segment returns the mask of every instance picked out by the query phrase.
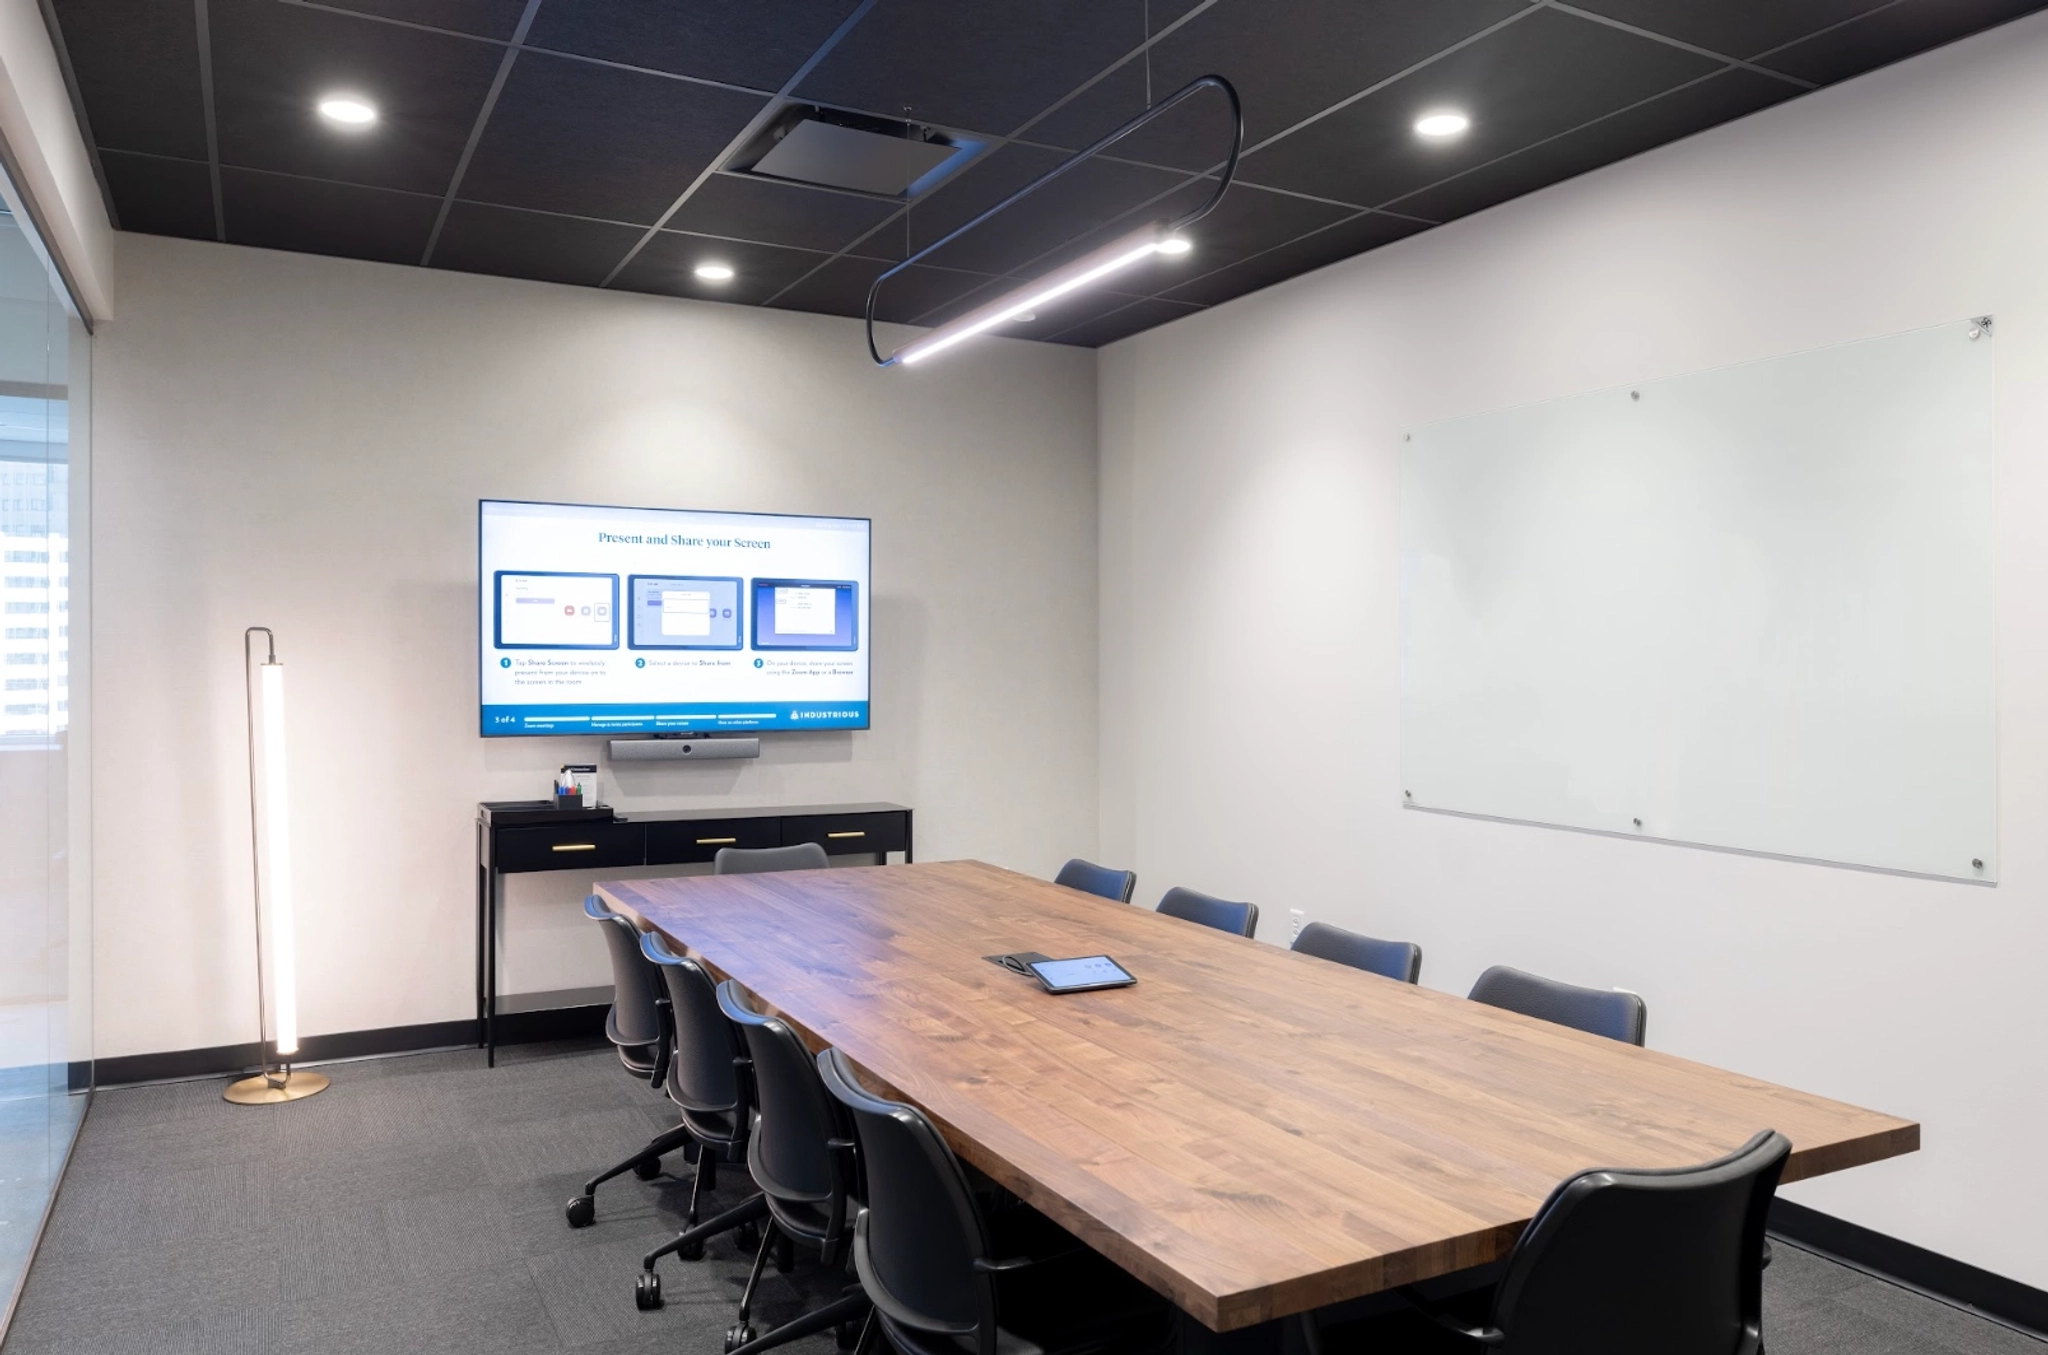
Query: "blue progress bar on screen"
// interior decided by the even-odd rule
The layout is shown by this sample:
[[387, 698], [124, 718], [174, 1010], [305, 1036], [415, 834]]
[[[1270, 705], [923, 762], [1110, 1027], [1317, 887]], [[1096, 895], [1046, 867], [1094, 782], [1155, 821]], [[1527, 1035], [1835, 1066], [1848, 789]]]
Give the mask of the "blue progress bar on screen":
[[486, 705], [481, 708], [481, 732], [485, 737], [581, 733], [598, 734], [713, 731], [727, 730], [868, 728], [869, 703], [859, 702], [747, 703], [658, 703], [559, 705]]

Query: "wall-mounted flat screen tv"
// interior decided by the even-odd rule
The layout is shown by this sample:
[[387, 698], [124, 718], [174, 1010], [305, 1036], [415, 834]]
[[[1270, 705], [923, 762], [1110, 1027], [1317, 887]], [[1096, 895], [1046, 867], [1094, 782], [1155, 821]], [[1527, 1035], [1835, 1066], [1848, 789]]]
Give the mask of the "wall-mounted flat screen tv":
[[480, 725], [483, 736], [603, 735], [869, 727], [871, 525], [868, 519], [795, 516], [483, 500], [479, 510]]

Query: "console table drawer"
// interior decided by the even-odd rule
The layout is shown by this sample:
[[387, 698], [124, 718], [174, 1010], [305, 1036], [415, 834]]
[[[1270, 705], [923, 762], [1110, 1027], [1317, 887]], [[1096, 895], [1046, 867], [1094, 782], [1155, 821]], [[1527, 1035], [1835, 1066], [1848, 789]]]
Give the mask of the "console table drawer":
[[646, 823], [646, 862], [651, 865], [710, 862], [723, 847], [754, 849], [782, 846], [780, 820], [776, 818], [747, 818], [728, 820], [659, 821]]
[[819, 843], [831, 854], [881, 853], [907, 850], [909, 836], [907, 814], [892, 812], [879, 813], [793, 817], [782, 820], [784, 845], [808, 842]]
[[599, 823], [502, 830], [496, 835], [497, 855], [494, 868], [502, 872], [546, 870], [579, 870], [585, 867], [636, 866], [645, 863], [646, 828], [638, 823]]

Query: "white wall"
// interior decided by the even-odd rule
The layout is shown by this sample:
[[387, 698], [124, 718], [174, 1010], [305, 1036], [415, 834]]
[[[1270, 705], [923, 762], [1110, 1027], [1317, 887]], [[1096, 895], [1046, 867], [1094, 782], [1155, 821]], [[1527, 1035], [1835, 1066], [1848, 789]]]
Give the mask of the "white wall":
[[[1787, 1196], [2034, 1285], [2048, 1285], [2048, 1257], [2033, 1221], [2048, 1205], [2047, 1084], [2048, 840], [2048, 458], [2048, 15], [2024, 21], [1127, 341], [1102, 353], [1102, 814], [1104, 858], [1139, 871], [1141, 900], [1176, 882], [1262, 903], [1267, 939], [1285, 942], [1288, 909], [1424, 946], [1424, 983], [1458, 993], [1494, 961], [1646, 994], [1653, 1046], [1923, 1121], [1923, 1153], [1788, 1189]], [[1982, 314], [1997, 315], [2000, 456], [2000, 735], [2003, 883], [1993, 889], [1401, 810], [1396, 452], [1403, 429], [1433, 420]], [[1319, 622], [1335, 595], [1350, 612], [1344, 625]]]
[[[759, 763], [649, 764], [605, 777], [622, 808], [897, 800], [916, 809], [919, 857], [975, 856], [1041, 874], [1095, 847], [1095, 362], [1091, 352], [1039, 344], [991, 342], [929, 371], [876, 371], [852, 322], [122, 234], [117, 252], [122, 311], [97, 339], [95, 430], [98, 1054], [102, 1057], [232, 1043], [255, 1038], [241, 643], [245, 625], [272, 624], [289, 674], [303, 1030], [313, 1034], [473, 1016], [473, 817], [477, 800], [541, 796], [560, 762], [599, 760], [597, 739], [482, 740], [476, 733], [476, 500], [500, 497], [872, 516], [874, 520], [874, 730], [774, 736]], [[589, 881], [555, 875], [514, 881], [508, 989], [607, 981], [600, 943], [577, 907]]]

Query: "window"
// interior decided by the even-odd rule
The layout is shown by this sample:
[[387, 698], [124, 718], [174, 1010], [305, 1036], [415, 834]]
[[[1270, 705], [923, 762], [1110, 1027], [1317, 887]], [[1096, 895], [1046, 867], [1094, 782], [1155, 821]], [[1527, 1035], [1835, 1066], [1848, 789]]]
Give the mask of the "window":
[[5, 690], [10, 691], [40, 691], [48, 689], [48, 680], [41, 678], [8, 678], [5, 682]]
[[47, 564], [49, 560], [49, 553], [45, 551], [17, 550], [4, 551], [4, 562], [10, 564]]
[[39, 652], [30, 651], [9, 653], [4, 657], [7, 665], [31, 665], [40, 666], [44, 664], [46, 660], [45, 655]]
[[5, 631], [5, 638], [11, 640], [41, 640], [49, 638], [48, 628], [27, 627], [8, 627]]
[[5, 604], [5, 614], [27, 614], [48, 613], [50, 605], [46, 602], [24, 602], [10, 601]]

